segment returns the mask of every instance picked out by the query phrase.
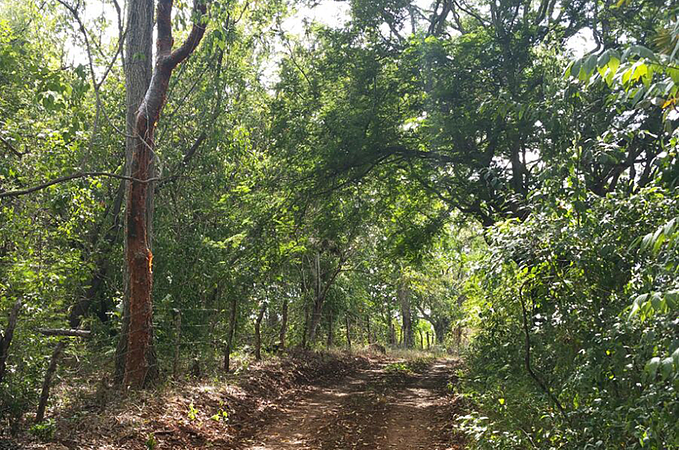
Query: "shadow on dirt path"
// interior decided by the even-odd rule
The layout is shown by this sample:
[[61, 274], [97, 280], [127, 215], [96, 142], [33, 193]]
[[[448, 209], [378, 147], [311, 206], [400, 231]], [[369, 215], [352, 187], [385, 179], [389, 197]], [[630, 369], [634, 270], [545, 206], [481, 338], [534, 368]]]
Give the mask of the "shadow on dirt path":
[[450, 382], [454, 382], [455, 360], [436, 360], [425, 370], [420, 373], [384, 370], [395, 360], [381, 361], [333, 384], [317, 386], [264, 421], [258, 429], [242, 441], [241, 450], [347, 450], [351, 449], [456, 450], [464, 448], [462, 438], [454, 434], [452, 425], [459, 408], [455, 399], [448, 388]]

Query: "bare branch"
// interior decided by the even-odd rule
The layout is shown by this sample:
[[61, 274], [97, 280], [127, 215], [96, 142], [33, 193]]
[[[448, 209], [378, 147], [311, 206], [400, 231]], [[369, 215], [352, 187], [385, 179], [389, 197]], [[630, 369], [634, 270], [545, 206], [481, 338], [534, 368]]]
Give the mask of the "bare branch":
[[37, 329], [40, 333], [46, 336], [63, 336], [82, 337], [89, 338], [91, 335], [91, 331], [87, 330], [71, 329]]

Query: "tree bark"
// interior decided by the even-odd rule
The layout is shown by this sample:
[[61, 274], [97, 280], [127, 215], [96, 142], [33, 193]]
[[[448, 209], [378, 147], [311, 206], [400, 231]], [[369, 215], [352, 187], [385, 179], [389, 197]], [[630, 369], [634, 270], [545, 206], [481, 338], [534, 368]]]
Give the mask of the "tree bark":
[[[136, 142], [135, 134], [136, 130], [136, 113], [143, 100], [152, 78], [153, 12], [153, 0], [128, 0], [128, 15], [124, 64], [126, 96], [126, 115], [125, 176], [131, 176], [133, 155]], [[121, 331], [116, 351], [115, 382], [120, 383], [124, 382], [130, 323], [130, 292], [129, 285], [130, 269], [126, 264], [124, 268], [124, 282], [123, 313]], [[126, 205], [129, 199], [129, 183], [126, 183], [124, 196]], [[128, 251], [128, 240], [124, 240], [125, 256]], [[126, 237], [128, 233], [128, 222], [126, 219], [124, 226]]]
[[22, 306], [22, 302], [19, 298], [14, 304], [10, 312], [6, 328], [5, 328], [4, 332], [0, 332], [0, 384], [4, 379], [6, 369], [6, 365], [9, 355], [9, 350], [17, 322], [19, 313]]
[[[156, 370], [153, 357], [152, 294], [152, 256], [150, 241], [153, 207], [151, 183], [134, 181], [129, 184], [126, 215], [127, 231], [126, 261], [129, 280], [129, 325], [125, 366], [124, 385], [134, 388], [142, 388], [152, 379]], [[196, 22], [184, 44], [172, 51], [173, 40], [171, 25], [172, 0], [159, 0], [157, 6], [157, 26], [156, 59], [151, 81], [135, 116], [131, 165], [131, 177], [144, 181], [153, 178], [154, 142], [154, 131], [165, 103], [172, 71], [195, 50], [205, 31], [204, 25]], [[193, 8], [201, 19], [206, 11], [206, 6], [197, 0]]]
[[345, 316], [346, 333], [348, 350], [351, 351], [352, 344], [351, 339], [350, 321], [349, 316], [347, 313]]
[[49, 395], [50, 386], [58, 365], [58, 362], [67, 344], [67, 341], [59, 341], [55, 347], [47, 370], [43, 382], [41, 394], [35, 420], [37, 424], [43, 421]]

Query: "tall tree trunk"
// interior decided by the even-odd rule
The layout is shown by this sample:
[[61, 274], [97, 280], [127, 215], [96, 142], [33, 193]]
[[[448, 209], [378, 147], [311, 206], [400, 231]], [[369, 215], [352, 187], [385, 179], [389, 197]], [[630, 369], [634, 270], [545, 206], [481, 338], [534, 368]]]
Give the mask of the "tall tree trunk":
[[346, 330], [347, 342], [348, 350], [351, 351], [352, 344], [351, 339], [350, 319], [348, 314], [345, 314], [345, 320]]
[[280, 333], [279, 339], [280, 341], [280, 347], [279, 345], [280, 350], [285, 349], [286, 343], [287, 324], [288, 320], [288, 299], [286, 296], [283, 301], [282, 310], [282, 315]]
[[[126, 260], [129, 284], [129, 324], [125, 364], [124, 385], [139, 389], [148, 383], [156, 371], [153, 357], [152, 298], [152, 256], [150, 242], [153, 205], [152, 199], [153, 189], [154, 131], [166, 99], [170, 79], [174, 68], [195, 50], [205, 31], [204, 25], [198, 23], [194, 25], [186, 41], [174, 51], [171, 24], [172, 0], [157, 0], [157, 28], [156, 59], [150, 83], [135, 114], [130, 174], [136, 180], [129, 183], [126, 216]], [[204, 3], [195, 3], [194, 9], [202, 19], [206, 11]]]
[[261, 358], [261, 325], [267, 306], [266, 302], [263, 302], [260, 308], [259, 313], [256, 319], [255, 324], [255, 359], [259, 361]]
[[409, 300], [408, 291], [404, 281], [400, 281], [398, 286], [397, 293], [401, 309], [402, 319], [402, 336], [403, 346], [406, 348], [413, 348], [412, 314]]
[[237, 297], [232, 293], [231, 307], [230, 314], [230, 320], [227, 338], [227, 343], [224, 352], [224, 358], [223, 369], [227, 374], [230, 370], [230, 357], [233, 347], [235, 335], [237, 316]]
[[3, 381], [6, 370], [6, 365], [9, 355], [9, 350], [17, 322], [19, 313], [22, 306], [22, 302], [19, 298], [14, 304], [9, 314], [7, 325], [5, 328], [4, 332], [0, 332], [0, 383]]
[[[153, 0], [128, 0], [128, 16], [124, 64], [126, 96], [126, 115], [125, 176], [131, 176], [132, 162], [136, 141], [135, 137], [136, 125], [136, 113], [143, 100], [151, 81], [152, 73], [153, 13]], [[122, 383], [124, 378], [128, 345], [130, 320], [130, 309], [129, 268], [126, 263], [125, 267], [122, 327], [116, 353], [116, 361], [115, 378], [117, 382]], [[127, 205], [129, 186], [126, 182], [125, 195]], [[125, 238], [124, 245], [126, 255], [129, 242]], [[128, 225], [127, 220], [124, 225], [126, 236], [128, 233]]]

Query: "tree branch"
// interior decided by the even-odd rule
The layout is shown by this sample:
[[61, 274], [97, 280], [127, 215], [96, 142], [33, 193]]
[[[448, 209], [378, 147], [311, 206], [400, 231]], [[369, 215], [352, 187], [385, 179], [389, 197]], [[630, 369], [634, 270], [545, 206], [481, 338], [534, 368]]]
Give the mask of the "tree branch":
[[16, 197], [42, 190], [53, 185], [72, 180], [81, 178], [98, 177], [107, 177], [130, 181], [144, 184], [160, 180], [160, 178], [152, 178], [145, 180], [107, 172], [78, 172], [76, 173], [60, 177], [32, 187], [24, 189], [18, 190], [0, 192], [0, 198], [11, 197]]
[[204, 2], [200, 0], [195, 0], [193, 9], [194, 13], [199, 13], [199, 16], [196, 20], [189, 35], [180, 47], [171, 52], [167, 60], [168, 64], [172, 67], [175, 67], [184, 60], [196, 49], [202, 38], [205, 32], [205, 25], [201, 23], [203, 17], [206, 13], [207, 10]]
[[91, 335], [91, 331], [87, 330], [71, 329], [39, 329], [38, 331], [42, 334], [46, 336], [63, 336], [82, 337], [89, 338]]
[[2, 142], [6, 147], [8, 149], [18, 157], [20, 158], [26, 154], [19, 151], [8, 141], [2, 137], [0, 135], [0, 142]]

